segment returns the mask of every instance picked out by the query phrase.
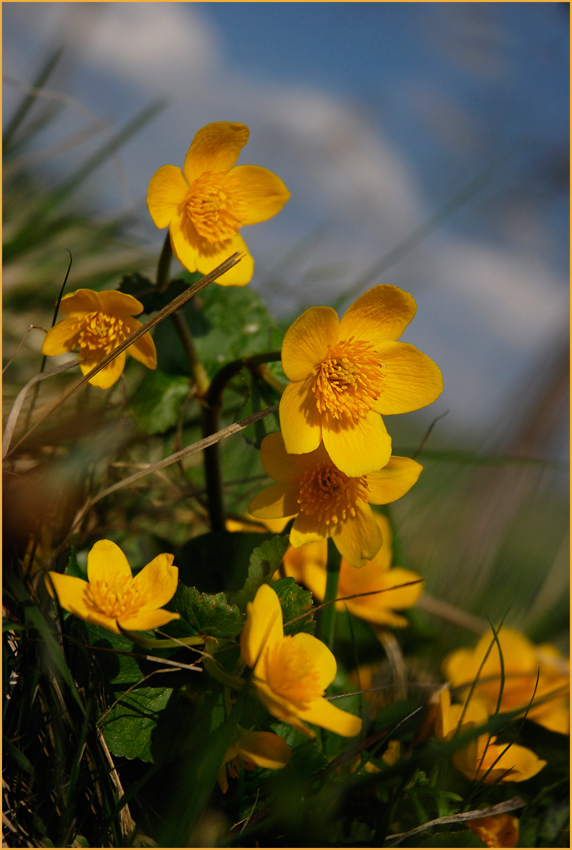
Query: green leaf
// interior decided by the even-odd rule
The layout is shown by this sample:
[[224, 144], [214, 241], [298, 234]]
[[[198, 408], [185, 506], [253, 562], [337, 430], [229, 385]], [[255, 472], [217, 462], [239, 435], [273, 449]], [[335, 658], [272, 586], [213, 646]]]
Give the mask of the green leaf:
[[138, 426], [148, 434], [156, 434], [161, 433], [175, 426], [178, 420], [182, 403], [189, 393], [190, 386], [189, 379], [184, 377], [167, 375], [159, 370], [154, 370], [146, 374], [137, 391], [131, 405], [130, 412]]
[[208, 593], [226, 592], [231, 593], [241, 589], [247, 577], [249, 560], [254, 548], [270, 536], [255, 532], [241, 532], [217, 531], [191, 538], [176, 554], [175, 563], [179, 568], [179, 578], [182, 583], [190, 587], [195, 586]]
[[152, 762], [151, 737], [159, 721], [161, 712], [166, 706], [173, 691], [172, 688], [144, 688], [132, 691], [120, 698], [120, 702], [112, 709], [105, 724], [104, 733], [105, 740], [112, 754], [119, 757], [123, 756], [130, 759], [138, 758], [146, 762]]
[[312, 593], [298, 585], [292, 577], [289, 577], [272, 582], [271, 586], [277, 592], [282, 608], [285, 634], [293, 634], [300, 632], [314, 633], [315, 625]]
[[[181, 309], [188, 323], [199, 355], [210, 378], [226, 363], [250, 355], [270, 350], [280, 349], [283, 336], [270, 315], [264, 302], [251, 287], [223, 287], [213, 283]], [[167, 320], [157, 327], [154, 338], [159, 354], [159, 365], [161, 369], [172, 374], [188, 374], [188, 362], [178, 338], [173, 333], [171, 325]], [[183, 278], [188, 287], [194, 280], [193, 276], [184, 273]], [[167, 291], [171, 299], [176, 296], [171, 293], [172, 284]]]
[[244, 616], [236, 605], [229, 603], [223, 592], [213, 595], [201, 593], [194, 587], [187, 587], [179, 583], [177, 591], [172, 601], [173, 607], [198, 633], [221, 638], [230, 638], [239, 634], [242, 629]]
[[257, 590], [262, 584], [270, 579], [279, 567], [289, 544], [289, 535], [275, 536], [265, 541], [252, 552], [247, 578], [242, 589], [234, 595], [234, 602], [244, 611], [248, 602], [253, 600]]

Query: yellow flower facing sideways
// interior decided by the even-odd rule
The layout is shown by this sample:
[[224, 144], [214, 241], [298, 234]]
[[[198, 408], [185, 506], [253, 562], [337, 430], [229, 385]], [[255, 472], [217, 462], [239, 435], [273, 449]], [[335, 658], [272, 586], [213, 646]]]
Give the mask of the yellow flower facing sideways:
[[346, 737], [356, 736], [361, 730], [362, 720], [354, 715], [339, 708], [324, 698], [325, 691], [334, 679], [337, 671], [336, 658], [324, 643], [311, 635], [301, 632], [294, 635], [284, 635], [281, 605], [277, 594], [267, 583], [258, 589], [253, 602], [248, 603], [246, 618], [240, 641], [242, 657], [247, 666], [253, 668], [253, 682], [258, 697], [273, 716], [291, 725], [310, 738], [316, 735], [306, 724], [311, 723]]
[[411, 295], [393, 286], [381, 285], [369, 290], [350, 306], [340, 321], [336, 312], [331, 307], [312, 307], [302, 314], [286, 332], [282, 347], [282, 367], [290, 382], [282, 396], [280, 404], [280, 421], [287, 452], [301, 454], [314, 451], [322, 441], [332, 461], [349, 477], [360, 476], [387, 465], [391, 454], [391, 441], [381, 415], [409, 412], [430, 404], [442, 393], [443, 383], [441, 373], [435, 363], [409, 343], [396, 342], [416, 313], [415, 302]]
[[519, 834], [519, 824], [518, 819], [506, 813], [502, 813], [494, 816], [487, 816], [466, 821], [467, 827], [477, 834], [483, 843], [492, 848], [512, 848], [517, 846]]
[[241, 762], [246, 770], [253, 770], [258, 767], [269, 769], [280, 769], [286, 766], [291, 760], [291, 752], [289, 746], [283, 738], [275, 733], [265, 732], [247, 731], [239, 727], [236, 738], [225, 754], [218, 778], [219, 786], [224, 794], [228, 789], [228, 777], [234, 778], [238, 777]]
[[[141, 323], [132, 317], [143, 311], [143, 305], [138, 300], [127, 294], [112, 290], [97, 292], [86, 289], [80, 289], [62, 298], [59, 311], [68, 316], [55, 324], [45, 337], [42, 348], [43, 355], [54, 356], [79, 348], [79, 363], [82, 373], [87, 374], [132, 333], [141, 327]], [[157, 359], [155, 345], [149, 333], [146, 333], [112, 361], [88, 382], [93, 385], [105, 389], [111, 387], [119, 378], [123, 371], [127, 352], [150, 369], [156, 369]]]
[[[336, 602], [336, 608], [341, 611], [346, 608], [354, 615], [376, 626], [403, 627], [409, 622], [394, 611], [409, 608], [415, 604], [422, 591], [423, 585], [417, 573], [398, 567], [392, 567], [391, 530], [389, 520], [383, 515], [375, 514], [375, 520], [381, 532], [382, 544], [376, 555], [359, 568], [352, 567], [342, 557], [340, 568], [337, 598], [348, 597], [358, 594], [369, 594]], [[296, 549], [290, 547], [284, 555], [283, 568], [286, 575], [307, 586], [318, 600], [322, 601], [325, 595], [327, 576], [327, 540], [310, 543]], [[415, 581], [419, 582], [405, 587], [395, 587]]]
[[147, 198], [148, 209], [155, 225], [160, 229], [168, 227], [173, 254], [186, 269], [207, 274], [238, 250], [247, 256], [216, 281], [223, 285], [246, 285], [252, 278], [254, 262], [243, 239], [238, 232], [241, 227], [265, 221], [278, 213], [291, 196], [283, 182], [273, 173], [262, 167], [250, 165], [234, 166], [249, 137], [249, 129], [242, 123], [216, 122], [206, 126], [197, 132], [186, 155], [183, 170], [173, 165], [165, 165], [157, 171], [150, 181]]
[[[500, 712], [528, 708], [527, 718], [553, 731], [565, 734], [570, 733], [569, 681], [569, 659], [565, 658], [550, 644], [535, 646], [523, 635], [516, 630], [503, 626], [498, 633], [503, 660], [504, 674]], [[443, 662], [443, 672], [452, 687], [457, 688], [467, 685], [466, 694], [479, 675], [473, 694], [483, 702], [490, 714], [495, 711], [501, 689], [501, 669], [499, 649], [490, 629], [480, 639], [474, 649], [463, 648], [450, 653]]]
[[[496, 743], [497, 737], [484, 733], [457, 750], [452, 758], [453, 764], [470, 779], [478, 779], [486, 784], [506, 781], [517, 782], [525, 781], [535, 775], [546, 765], [546, 761], [539, 759], [531, 750], [516, 744], [508, 744]], [[484, 704], [476, 698], [472, 698], [466, 707], [460, 704], [451, 704], [449, 688], [445, 686], [440, 692], [435, 730], [438, 738], [446, 742], [458, 735], [485, 724], [489, 716]]]
[[403, 496], [416, 482], [422, 469], [421, 465], [409, 458], [392, 457], [384, 468], [358, 477], [349, 477], [335, 466], [323, 445], [308, 454], [288, 454], [281, 434], [277, 432], [264, 437], [261, 447], [261, 459], [266, 472], [276, 483], [262, 491], [250, 504], [249, 511], [253, 516], [266, 520], [281, 517], [295, 517], [290, 536], [290, 545], [297, 547], [331, 537], [343, 557], [351, 567], [361, 567], [376, 555], [382, 544], [382, 534], [369, 504], [386, 504]]
[[175, 595], [178, 579], [178, 568], [173, 565], [173, 554], [159, 554], [134, 577], [128, 562], [122, 550], [110, 540], [100, 540], [89, 551], [87, 565], [87, 580], [50, 571], [46, 579], [46, 585], [51, 595], [56, 594], [61, 607], [80, 618], [119, 634], [121, 629], [128, 631], [143, 631], [157, 628], [179, 618], [179, 614], [167, 611], [162, 608]]

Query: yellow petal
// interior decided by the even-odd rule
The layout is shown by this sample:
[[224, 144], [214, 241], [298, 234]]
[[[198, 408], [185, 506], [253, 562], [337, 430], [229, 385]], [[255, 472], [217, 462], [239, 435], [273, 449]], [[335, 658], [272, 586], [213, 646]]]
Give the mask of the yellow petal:
[[497, 848], [512, 848], [517, 846], [519, 831], [519, 826], [518, 819], [509, 815], [508, 813], [501, 813], [500, 815], [477, 818], [467, 821], [467, 825], [488, 847]]
[[362, 726], [362, 719], [350, 713], [339, 708], [325, 699], [321, 698], [313, 701], [307, 707], [299, 712], [299, 716], [303, 720], [334, 732], [339, 735], [346, 737], [352, 737], [360, 733]]
[[144, 308], [142, 303], [131, 295], [115, 290], [106, 290], [96, 293], [100, 306], [99, 308], [102, 312], [119, 317], [123, 319], [137, 315], [142, 312]]
[[[297, 548], [290, 546], [285, 553], [283, 561], [283, 569], [285, 576], [290, 576], [310, 589], [316, 598], [320, 600], [324, 598], [326, 585], [327, 547], [326, 538]], [[276, 573], [275, 578], [279, 577], [280, 573]]]
[[368, 501], [372, 504], [387, 504], [400, 498], [408, 492], [417, 481], [423, 468], [420, 464], [409, 458], [392, 455], [385, 467], [374, 472], [369, 473], [366, 477], [368, 488]]
[[380, 397], [373, 406], [374, 410], [384, 415], [397, 414], [413, 411], [432, 403], [443, 391], [443, 380], [440, 370], [433, 361], [413, 346], [405, 343], [394, 342], [380, 345], [376, 348], [382, 360], [385, 381]]
[[300, 512], [294, 521], [290, 534], [290, 544], [294, 547], [299, 547], [311, 543], [317, 542], [330, 536], [332, 526], [327, 524], [323, 521], [318, 520], [314, 515], [306, 515]]
[[134, 586], [138, 587], [143, 601], [140, 611], [151, 611], [160, 608], [169, 602], [176, 592], [178, 581], [178, 567], [173, 565], [174, 555], [165, 553], [157, 556], [134, 577]]
[[199, 237], [193, 224], [188, 215], [183, 211], [172, 217], [169, 228], [171, 247], [174, 255], [181, 265], [189, 271], [193, 272], [197, 270], [198, 251]]
[[[124, 369], [126, 356], [125, 352], [121, 352], [111, 362], [92, 378], [90, 379], [89, 383], [102, 389], [107, 389], [117, 382], [121, 375]], [[88, 374], [103, 358], [104, 351], [96, 352], [89, 351], [90, 360], [82, 359], [85, 350], [80, 350], [80, 368], [83, 375]], [[96, 358], [93, 356], [97, 354], [101, 355]]]
[[275, 591], [267, 584], [263, 584], [258, 590], [253, 601], [247, 604], [246, 620], [242, 632], [240, 641], [242, 658], [248, 666], [255, 667], [263, 649], [271, 646], [283, 638], [283, 623], [282, 612], [279, 599]]
[[391, 439], [379, 414], [369, 411], [366, 415], [356, 420], [338, 420], [326, 414], [322, 419], [322, 437], [324, 445], [333, 463], [343, 472], [350, 477], [359, 477], [385, 466], [389, 461], [391, 454]]
[[[150, 334], [146, 333], [126, 350], [134, 358], [150, 369], [155, 369], [157, 365], [157, 356], [155, 344]], [[129, 333], [134, 333], [142, 325], [136, 319], [124, 319], [123, 322]]]
[[124, 629], [128, 631], [146, 631], [161, 627], [171, 621], [180, 618], [179, 614], [167, 611], [161, 608], [153, 610], [142, 610], [129, 617], [119, 619], [119, 625]]
[[223, 243], [210, 243], [204, 239], [200, 239], [198, 246], [197, 268], [205, 276], [236, 252], [241, 252], [243, 256], [237, 264], [216, 279], [217, 284], [225, 286], [243, 286], [249, 283], [253, 275], [254, 261], [242, 237], [237, 233]]
[[155, 173], [150, 182], [147, 195], [147, 205], [153, 221], [158, 228], [162, 229], [170, 225], [173, 219], [179, 215], [179, 209], [184, 200], [189, 188], [180, 168], [172, 165], [165, 165]]
[[255, 224], [269, 219], [278, 213], [290, 197], [289, 192], [281, 179], [267, 169], [257, 166], [245, 165], [233, 168], [228, 176], [239, 181], [239, 198], [247, 203], [246, 209], [240, 209], [241, 224], [248, 225]]
[[55, 356], [72, 350], [78, 346], [79, 340], [79, 334], [81, 330], [81, 320], [74, 316], [70, 316], [60, 321], [49, 330], [44, 339], [42, 347], [42, 354], [49, 356]]
[[59, 312], [67, 315], [77, 313], [81, 313], [92, 312], [101, 310], [101, 301], [99, 295], [96, 291], [87, 289], [80, 289], [63, 297], [60, 304]]
[[299, 381], [288, 384], [282, 395], [279, 408], [280, 422], [284, 443], [287, 451], [294, 454], [304, 454], [314, 451], [319, 447], [322, 437], [322, 419], [316, 407], [315, 399], [311, 391], [312, 376], [303, 381]]
[[239, 737], [236, 743], [236, 748], [239, 755], [244, 759], [260, 767], [270, 769], [279, 769], [291, 762], [291, 751], [285, 740], [279, 735], [269, 732], [246, 732]]
[[315, 738], [315, 732], [299, 719], [299, 708], [287, 700], [281, 697], [272, 690], [266, 681], [255, 676], [254, 681], [258, 698], [272, 715], [282, 721], [287, 723], [300, 732], [310, 738]]
[[325, 691], [334, 680], [337, 672], [337, 665], [335, 657], [326, 644], [321, 641], [312, 635], [303, 632], [299, 632], [292, 636], [291, 643], [292, 651], [298, 648], [312, 659], [315, 670], [315, 682], [318, 687]]
[[[546, 765], [546, 761], [539, 759], [533, 751], [516, 744], [512, 744], [507, 751], [503, 753], [507, 744], [491, 744], [487, 749], [487, 763], [492, 755], [492, 760], [496, 760], [494, 767], [486, 777], [482, 777], [485, 783], [493, 782], [499, 777], [495, 775], [497, 771], [510, 772], [504, 777], [505, 781], [518, 782], [525, 781], [534, 776]], [[484, 774], [486, 769], [484, 765], [478, 774]]]
[[414, 316], [416, 312], [416, 303], [411, 295], [396, 287], [389, 285], [380, 285], [370, 289], [356, 300], [346, 311], [340, 322], [340, 339], [348, 339], [351, 335], [357, 340], [369, 341], [376, 349], [379, 343], [398, 339]]
[[287, 484], [295, 480], [306, 471], [321, 462], [328, 459], [322, 447], [318, 447], [316, 451], [303, 455], [287, 454], [281, 432], [273, 432], [264, 438], [261, 445], [261, 461], [268, 475], [275, 480]]
[[273, 519], [283, 517], [291, 517], [297, 514], [299, 510], [299, 505], [297, 501], [297, 493], [282, 483], [278, 482], [261, 491], [249, 504], [249, 512], [254, 516], [264, 519]]
[[80, 578], [61, 574], [50, 570], [46, 578], [46, 586], [51, 596], [54, 597], [54, 591], [62, 608], [84, 619], [86, 619], [90, 611], [87, 601], [88, 582]]
[[247, 142], [249, 137], [249, 129], [243, 123], [215, 122], [205, 126], [197, 132], [186, 155], [184, 166], [184, 172], [189, 184], [206, 171], [217, 172], [225, 172], [232, 168], [238, 158], [240, 152]]
[[[340, 581], [338, 589], [338, 596], [349, 596], [356, 593], [378, 590], [383, 592], [348, 600], [344, 603], [353, 614], [373, 624], [395, 626], [399, 627], [407, 625], [407, 620], [393, 613], [393, 609], [412, 608], [421, 593], [423, 585], [418, 574], [401, 568], [395, 568], [382, 575], [375, 575], [375, 571], [369, 569], [370, 562], [364, 566], [358, 569], [347, 566], [340, 574]], [[391, 590], [397, 585], [406, 584], [415, 581], [419, 583]], [[367, 581], [362, 582], [361, 575], [364, 571], [368, 571]], [[357, 582], [351, 577], [357, 574]]]
[[343, 557], [350, 566], [361, 567], [369, 560], [373, 558], [381, 546], [382, 542], [382, 535], [369, 505], [360, 502], [355, 506], [356, 512], [356, 517], [349, 516], [335, 525], [331, 533], [332, 539]]
[[126, 557], [120, 548], [114, 542], [105, 539], [96, 542], [88, 554], [87, 565], [87, 573], [89, 582], [100, 581], [105, 582], [110, 585], [122, 578], [132, 576], [132, 571]]
[[339, 322], [337, 314], [331, 307], [312, 307], [305, 311], [290, 327], [285, 334], [282, 346], [282, 366], [287, 377], [292, 381], [299, 381], [311, 374], [315, 366], [326, 356], [329, 345], [338, 342]]

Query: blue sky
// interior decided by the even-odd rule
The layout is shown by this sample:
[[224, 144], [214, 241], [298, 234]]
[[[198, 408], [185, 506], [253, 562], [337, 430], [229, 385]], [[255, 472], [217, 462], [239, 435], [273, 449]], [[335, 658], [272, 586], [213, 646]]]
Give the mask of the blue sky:
[[[139, 216], [138, 235], [160, 248], [163, 236], [149, 221], [144, 201], [149, 178], [163, 163], [181, 164], [194, 132], [212, 120], [244, 121], [252, 134], [240, 160], [265, 166], [283, 177], [293, 196], [279, 217], [243, 232], [257, 263], [253, 285], [280, 315], [289, 315], [311, 304], [330, 303], [353, 287], [372, 267], [488, 165], [511, 150], [511, 157], [491, 182], [440, 229], [370, 285], [392, 282], [415, 295], [419, 313], [404, 338], [435, 358], [444, 372], [446, 393], [423, 422], [449, 408], [451, 424], [486, 441], [489, 431], [519, 413], [512, 402], [520, 387], [538, 381], [552, 351], [568, 332], [568, 196], [565, 170], [568, 154], [568, 29], [565, 3], [246, 3], [3, 3], [4, 72], [12, 79], [4, 88], [4, 112], [9, 115], [18, 82], [29, 83], [47, 47], [63, 40], [73, 48], [51, 85], [74, 100], [40, 145], [55, 144], [99, 120], [116, 129], [158, 94], [168, 95], [170, 106], [99, 174], [91, 197], [105, 213], [125, 209]], [[101, 136], [85, 146], [49, 161], [61, 171], [80, 161]]]

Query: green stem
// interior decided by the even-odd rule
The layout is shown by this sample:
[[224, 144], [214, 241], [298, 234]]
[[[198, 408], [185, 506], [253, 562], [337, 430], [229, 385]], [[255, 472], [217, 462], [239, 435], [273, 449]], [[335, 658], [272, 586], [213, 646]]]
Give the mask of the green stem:
[[196, 347], [189, 328], [184, 316], [178, 312], [174, 312], [171, 316], [173, 322], [189, 363], [191, 370], [197, 389], [197, 394], [200, 399], [204, 398], [208, 391], [210, 382], [206, 371], [197, 351]]
[[[218, 443], [214, 444], [204, 449], [203, 460], [208, 509], [210, 521], [211, 531], [223, 531], [225, 527], [225, 516], [220, 458]], [[201, 425], [203, 438], [215, 433], [219, 430], [219, 420], [220, 406], [214, 406], [205, 402], [201, 408]]]
[[322, 638], [332, 651], [335, 635], [335, 621], [336, 609], [334, 601], [337, 595], [339, 577], [341, 562], [341, 556], [330, 539], [328, 539], [328, 552], [327, 575], [326, 589], [323, 603], [327, 606], [322, 610], [321, 631]]
[[170, 265], [172, 257], [172, 251], [169, 232], [168, 230], [166, 236], [158, 262], [156, 284], [157, 290], [162, 293], [170, 283]]

